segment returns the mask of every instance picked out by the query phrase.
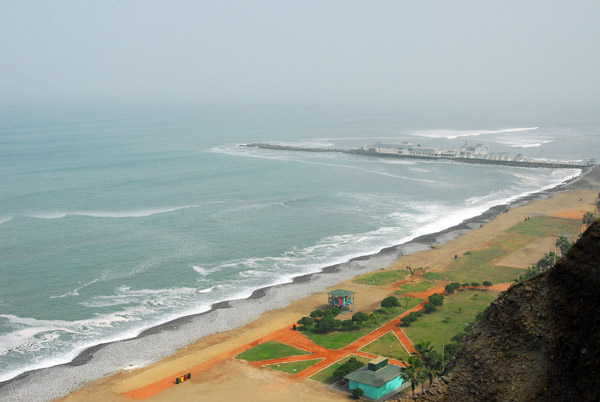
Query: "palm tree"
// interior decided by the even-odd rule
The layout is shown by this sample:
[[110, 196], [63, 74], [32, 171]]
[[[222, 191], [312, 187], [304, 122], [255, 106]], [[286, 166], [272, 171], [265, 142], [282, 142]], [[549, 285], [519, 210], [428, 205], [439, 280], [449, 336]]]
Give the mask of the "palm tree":
[[422, 370], [424, 377], [429, 378], [429, 385], [431, 386], [433, 379], [434, 375], [436, 375], [438, 371], [440, 359], [439, 355], [435, 352], [433, 346], [430, 341], [421, 341], [415, 345], [416, 355], [420, 356], [423, 366]]
[[594, 222], [596, 218], [592, 212], [588, 212], [583, 216], [582, 221], [582, 223], [585, 225], [590, 225]]
[[420, 267], [416, 268], [413, 268], [409, 266], [406, 266], [406, 270], [410, 273], [411, 277], [411, 282], [413, 282], [413, 278], [414, 274], [420, 270], [424, 269]]
[[405, 381], [410, 381], [411, 385], [413, 400], [414, 396], [415, 387], [421, 382], [422, 378], [422, 373], [421, 375], [422, 367], [422, 363], [421, 359], [417, 356], [414, 355], [409, 357], [406, 363], [406, 367], [400, 367], [400, 377]]
[[568, 239], [564, 236], [559, 236], [559, 237], [556, 241], [555, 245], [559, 248], [561, 252], [561, 256], [565, 256], [571, 247], [572, 245]]

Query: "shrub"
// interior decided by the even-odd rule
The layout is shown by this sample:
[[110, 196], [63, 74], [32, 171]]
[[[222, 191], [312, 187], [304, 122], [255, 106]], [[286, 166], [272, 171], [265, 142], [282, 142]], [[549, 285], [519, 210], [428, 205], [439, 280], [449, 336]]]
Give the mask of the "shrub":
[[400, 305], [400, 303], [398, 299], [394, 296], [388, 296], [390, 297], [387, 297], [381, 302], [381, 306], [385, 308], [395, 307], [399, 307]]
[[428, 314], [432, 312], [437, 310], [435, 309], [437, 309], [435, 305], [431, 303], [428, 303], [424, 305], [424, 311], [427, 315]]
[[481, 284], [477, 282], [473, 282], [472, 281], [471, 286], [476, 287], [480, 287], [481, 285]]
[[483, 286], [487, 287], [491, 287], [492, 285], [492, 283], [488, 281], [483, 281]]
[[310, 313], [310, 317], [315, 318], [319, 318], [323, 316], [324, 314], [323, 310], [317, 309]]
[[357, 312], [352, 316], [352, 320], [356, 322], [361, 323], [369, 320], [369, 315], [363, 312]]
[[453, 292], [461, 287], [461, 284], [457, 282], [453, 282], [445, 286], [445, 291], [449, 294], [455, 293]]
[[429, 299], [429, 303], [433, 304], [435, 306], [442, 306], [443, 304], [444, 296], [437, 293], [432, 294], [434, 295], [429, 296], [428, 301]]
[[336, 379], [342, 378], [346, 375], [364, 366], [364, 363], [358, 360], [354, 357], [351, 357], [350, 359], [335, 370], [333, 374]]
[[308, 317], [304, 316], [306, 317], [302, 317], [297, 323], [302, 325], [306, 327], [310, 326], [314, 324], [314, 320], [312, 318]]
[[341, 322], [343, 330], [348, 331], [349, 331], [355, 328], [354, 327], [355, 322], [351, 320], [345, 320]]
[[409, 326], [410, 324], [411, 323], [417, 320], [422, 314], [422, 312], [418, 311], [420, 312], [412, 312], [406, 316], [401, 319], [403, 327], [404, 326]]
[[334, 308], [330, 308], [324, 311], [324, 313], [323, 317], [329, 316], [331, 317], [335, 317], [341, 313], [341, 311], [339, 307], [332, 307]]
[[460, 285], [462, 286], [461, 287], [465, 288], [471, 285], [469, 284], [471, 283], [464, 283]]
[[341, 321], [336, 319], [332, 316], [325, 315], [322, 319], [318, 321], [316, 325], [316, 329], [321, 332], [326, 333], [334, 331], [340, 327], [342, 323]]
[[354, 399], [359, 399], [364, 395], [364, 391], [361, 388], [357, 387], [352, 391], [352, 395]]

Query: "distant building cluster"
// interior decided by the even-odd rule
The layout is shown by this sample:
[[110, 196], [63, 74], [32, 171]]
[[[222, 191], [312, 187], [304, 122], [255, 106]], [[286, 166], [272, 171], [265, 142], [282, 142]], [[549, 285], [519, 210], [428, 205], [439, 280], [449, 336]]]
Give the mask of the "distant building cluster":
[[493, 157], [489, 153], [489, 146], [482, 144], [478, 144], [474, 146], [468, 146], [466, 145], [457, 150], [447, 150], [422, 147], [418, 144], [415, 146], [409, 142], [395, 143], [383, 143], [379, 142], [372, 146], [362, 148], [363, 150], [383, 154], [389, 154], [413, 156], [421, 156], [447, 158], [479, 158], [484, 159]]

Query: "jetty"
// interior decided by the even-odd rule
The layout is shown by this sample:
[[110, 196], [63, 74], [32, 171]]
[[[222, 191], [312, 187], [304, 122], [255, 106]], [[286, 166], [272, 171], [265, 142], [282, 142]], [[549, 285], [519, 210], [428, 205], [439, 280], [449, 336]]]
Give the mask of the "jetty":
[[357, 149], [348, 149], [305, 147], [264, 143], [251, 143], [239, 145], [245, 147], [274, 150], [319, 153], [341, 153], [373, 157], [397, 158], [406, 159], [451, 161], [463, 163], [535, 168], [549, 168], [556, 169], [573, 168], [586, 169], [596, 166], [595, 161], [582, 162], [543, 160], [534, 160], [521, 157], [508, 157], [489, 154], [488, 147], [480, 144], [455, 150], [440, 150], [429, 148], [424, 148], [407, 143], [397, 144], [388, 144], [378, 143], [374, 145]]

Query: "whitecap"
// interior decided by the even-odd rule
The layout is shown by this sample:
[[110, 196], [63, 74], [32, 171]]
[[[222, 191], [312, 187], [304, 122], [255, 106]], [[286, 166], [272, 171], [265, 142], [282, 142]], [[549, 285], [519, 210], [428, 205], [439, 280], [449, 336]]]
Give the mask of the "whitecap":
[[186, 205], [184, 206], [171, 207], [148, 209], [117, 211], [81, 211], [59, 212], [44, 212], [22, 215], [30, 218], [43, 219], [60, 219], [69, 216], [81, 216], [97, 218], [137, 218], [146, 217], [154, 215], [173, 212], [181, 210], [200, 207], [200, 205]]
[[435, 138], [442, 138], [455, 139], [459, 137], [474, 136], [494, 134], [509, 133], [536, 130], [540, 128], [536, 126], [537, 127], [511, 128], [506, 128], [494, 130], [467, 130], [445, 129], [423, 130], [409, 131], [408, 134], [415, 136]]

